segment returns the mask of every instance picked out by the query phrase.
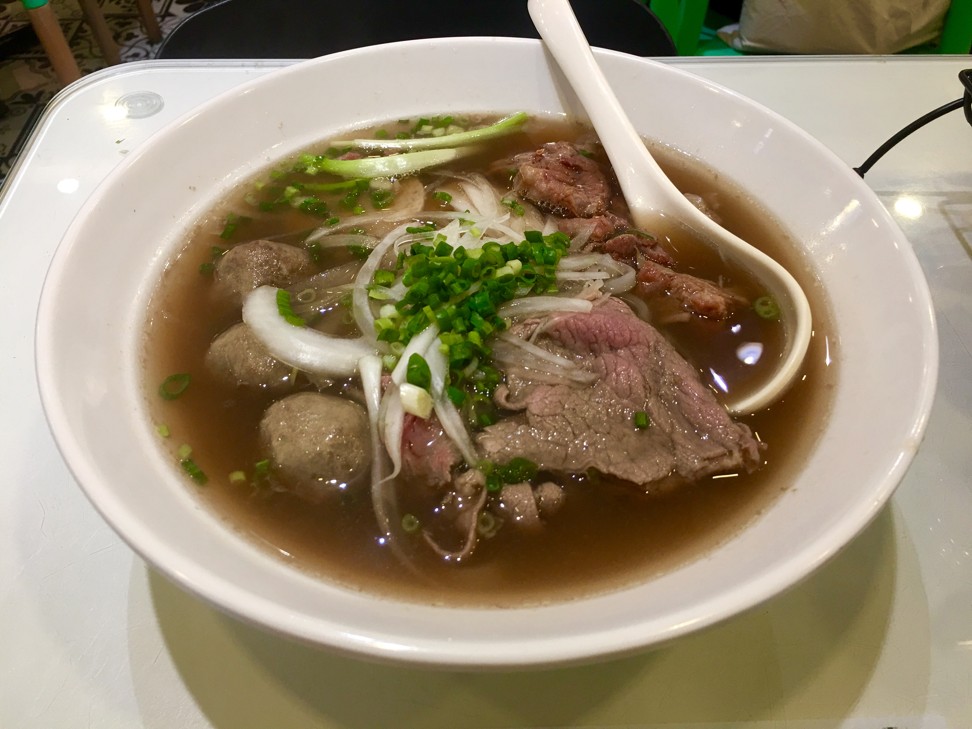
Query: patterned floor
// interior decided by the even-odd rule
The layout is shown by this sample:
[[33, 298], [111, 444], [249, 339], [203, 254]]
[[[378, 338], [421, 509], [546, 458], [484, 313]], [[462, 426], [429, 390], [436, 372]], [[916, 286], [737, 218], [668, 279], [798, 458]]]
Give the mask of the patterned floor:
[[[60, 88], [50, 64], [31, 27], [27, 14], [19, 0], [0, 0], [0, 183], [26, 140], [27, 134], [47, 103]], [[146, 38], [133, 0], [98, 0], [119, 47], [123, 62], [152, 58], [157, 47]], [[106, 64], [75, 0], [50, 0], [83, 74], [104, 68]], [[152, 0], [164, 36], [186, 16], [199, 10], [207, 4], [207, 0]]]

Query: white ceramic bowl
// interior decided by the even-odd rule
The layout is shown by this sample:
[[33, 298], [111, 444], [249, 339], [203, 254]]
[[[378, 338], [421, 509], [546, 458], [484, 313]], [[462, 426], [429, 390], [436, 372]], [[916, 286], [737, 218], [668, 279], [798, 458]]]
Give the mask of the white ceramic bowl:
[[253, 81], [207, 103], [136, 150], [90, 198], [58, 249], [41, 298], [37, 337], [37, 367], [43, 402], [54, 436], [73, 474], [100, 513], [142, 557], [182, 586], [227, 612], [289, 635], [349, 653], [421, 664], [472, 667], [549, 665], [629, 652], [707, 626], [770, 598], [816, 569], [856, 535], [886, 503], [919, 445], [935, 388], [937, 345], [929, 293], [909, 244], [870, 190], [834, 155], [791, 123], [744, 98], [689, 74], [622, 54], [598, 52], [596, 56], [638, 128], [734, 177], [744, 170], [745, 186], [806, 246], [835, 311], [840, 375], [830, 422], [798, 480], [761, 517], [713, 553], [644, 584], [601, 596], [538, 608], [482, 611], [403, 604], [338, 588], [287, 567], [230, 531], [199, 502], [159, 452], [138, 385], [139, 326], [158, 274], [196, 217], [243, 176], [332, 132], [419, 114], [489, 110], [578, 111], [539, 42], [520, 39], [468, 38], [411, 42], [352, 51], [295, 65]]

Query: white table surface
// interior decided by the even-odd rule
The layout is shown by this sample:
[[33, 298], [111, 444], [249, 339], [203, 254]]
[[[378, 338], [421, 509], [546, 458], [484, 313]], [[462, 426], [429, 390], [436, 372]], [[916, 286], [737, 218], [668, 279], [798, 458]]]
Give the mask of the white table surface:
[[[221, 614], [175, 587], [144, 564], [101, 520], [70, 476], [48, 434], [32, 371], [34, 314], [45, 271], [62, 234], [86, 196], [124, 156], [159, 128], [215, 94], [275, 67], [278, 63], [204, 63], [143, 62], [118, 67], [84, 78], [53, 101], [0, 195], [0, 654], [0, 727], [181, 727], [612, 727], [933, 729], [972, 727], [972, 130], [958, 111], [934, 122], [895, 148], [865, 177], [911, 239], [931, 286], [940, 329], [941, 369], [937, 396], [924, 444], [888, 508], [857, 540], [804, 583], [744, 615], [656, 650], [599, 665], [517, 673], [473, 674], [410, 669], [360, 662], [287, 641]], [[910, 120], [961, 95], [957, 72], [972, 65], [972, 57], [680, 59], [671, 61], [750, 96], [798, 123], [853, 167]], [[157, 93], [165, 105], [150, 117], [126, 118], [117, 113], [118, 98], [137, 92]]]

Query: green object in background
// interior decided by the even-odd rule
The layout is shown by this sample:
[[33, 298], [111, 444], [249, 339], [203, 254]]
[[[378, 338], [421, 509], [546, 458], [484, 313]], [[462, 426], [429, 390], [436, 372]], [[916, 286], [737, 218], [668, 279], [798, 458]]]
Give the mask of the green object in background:
[[648, 7], [659, 19], [672, 37], [679, 55], [695, 55], [708, 8], [708, 0], [649, 0]]
[[943, 31], [937, 49], [939, 53], [948, 54], [967, 54], [972, 52], [972, 0], [952, 0], [944, 21]]
[[48, 4], [48, 0], [21, 0], [24, 7], [28, 10], [35, 9], [43, 6]]

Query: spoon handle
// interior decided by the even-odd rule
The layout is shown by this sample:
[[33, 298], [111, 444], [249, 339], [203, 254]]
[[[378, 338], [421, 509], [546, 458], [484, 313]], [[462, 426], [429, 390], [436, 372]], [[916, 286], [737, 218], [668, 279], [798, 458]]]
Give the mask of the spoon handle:
[[666, 213], [678, 215], [691, 205], [670, 181], [645, 146], [594, 58], [587, 40], [567, 0], [528, 0], [528, 10], [546, 46], [569, 83], [596, 130], [612, 165], [633, 218], [640, 225], [652, 216]]

